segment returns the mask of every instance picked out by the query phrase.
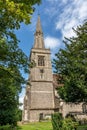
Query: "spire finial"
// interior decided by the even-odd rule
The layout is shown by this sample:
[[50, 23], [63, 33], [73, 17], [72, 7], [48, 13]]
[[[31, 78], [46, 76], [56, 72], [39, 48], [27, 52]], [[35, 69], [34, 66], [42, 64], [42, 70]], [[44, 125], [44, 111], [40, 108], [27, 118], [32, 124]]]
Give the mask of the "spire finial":
[[41, 25], [40, 14], [38, 14], [38, 18], [36, 28], [36, 32], [38, 32], [42, 33], [42, 29]]
[[41, 26], [40, 15], [38, 13], [38, 17], [36, 26], [35, 39], [34, 48], [38, 48], [45, 49], [43, 37], [42, 27]]

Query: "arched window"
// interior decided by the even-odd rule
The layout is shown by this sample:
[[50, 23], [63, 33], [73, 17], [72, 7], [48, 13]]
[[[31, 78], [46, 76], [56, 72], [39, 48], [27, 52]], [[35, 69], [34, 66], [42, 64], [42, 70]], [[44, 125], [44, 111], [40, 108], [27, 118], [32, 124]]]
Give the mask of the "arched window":
[[38, 66], [45, 66], [45, 60], [44, 62], [45, 57], [43, 56], [38, 56]]

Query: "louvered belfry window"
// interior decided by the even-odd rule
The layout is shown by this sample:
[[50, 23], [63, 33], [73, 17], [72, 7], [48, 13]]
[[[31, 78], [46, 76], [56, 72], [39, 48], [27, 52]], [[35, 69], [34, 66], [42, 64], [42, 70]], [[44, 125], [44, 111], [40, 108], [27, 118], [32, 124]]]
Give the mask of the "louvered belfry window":
[[38, 66], [45, 66], [45, 60], [44, 62], [45, 57], [43, 56], [38, 56]]

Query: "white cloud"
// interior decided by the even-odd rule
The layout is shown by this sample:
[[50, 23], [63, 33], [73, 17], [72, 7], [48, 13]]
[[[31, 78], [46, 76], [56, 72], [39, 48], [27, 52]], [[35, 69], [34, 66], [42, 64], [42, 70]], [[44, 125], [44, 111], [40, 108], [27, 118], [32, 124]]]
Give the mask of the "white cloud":
[[74, 1], [70, 3], [72, 4], [67, 4], [64, 8], [63, 12], [61, 13], [57, 22], [56, 23], [56, 28], [57, 30], [60, 29], [62, 33], [63, 38], [64, 36], [66, 37], [70, 37], [75, 35], [72, 29], [74, 26], [74, 28], [81, 24], [87, 17], [87, 0], [83, 0], [85, 1], [81, 0], [77, 1], [78, 0], [74, 0]]
[[78, 10], [79, 15], [79, 19], [82, 19], [87, 18], [87, 1], [85, 2], [84, 2], [81, 4], [79, 10], [78, 8], [79, 12]]
[[56, 2], [60, 2], [60, 1], [64, 3], [67, 3], [68, 0], [47, 0], [47, 1], [52, 3]]
[[19, 102], [22, 103], [23, 103], [24, 96], [23, 98], [23, 96], [19, 98]]
[[87, 0], [47, 0], [49, 3], [49, 7], [45, 9], [46, 12], [51, 18], [55, 23], [56, 30], [60, 30], [62, 34], [62, 37], [67, 36], [65, 37], [70, 37], [74, 35], [75, 35], [72, 29], [74, 27], [75, 29], [78, 25], [82, 24], [85, 19], [87, 19]]
[[66, 4], [68, 1], [69, 0], [62, 0], [62, 2]]
[[[24, 96], [20, 96], [22, 97], [19, 97], [19, 103], [22, 103], [23, 104]], [[22, 110], [23, 110], [23, 105], [21, 106], [18, 107]]]
[[57, 2], [59, 0], [46, 0], [49, 2]]
[[[19, 103], [22, 103], [23, 104], [25, 93], [25, 88], [23, 88], [21, 94], [19, 96]], [[22, 111], [23, 109], [23, 105], [19, 107]]]
[[55, 48], [60, 46], [60, 43], [58, 39], [53, 37], [48, 36], [46, 37], [45, 38], [45, 46], [46, 48], [55, 49]]

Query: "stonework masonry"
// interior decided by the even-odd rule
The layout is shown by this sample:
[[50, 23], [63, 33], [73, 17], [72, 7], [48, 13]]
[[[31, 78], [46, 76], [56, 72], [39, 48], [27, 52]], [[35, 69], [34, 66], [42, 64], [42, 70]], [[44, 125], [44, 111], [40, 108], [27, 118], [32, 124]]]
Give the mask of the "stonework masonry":
[[[61, 112], [64, 118], [67, 114], [72, 113], [76, 115], [76, 114], [81, 118], [87, 118], [87, 115], [85, 114], [83, 114], [83, 103], [78, 104], [66, 103], [60, 99], [60, 98], [57, 93], [56, 88], [56, 86], [58, 86], [57, 80], [56, 79], [58, 76], [54, 74], [52, 74], [52, 70], [51, 57], [50, 59], [51, 54], [50, 49], [46, 49], [44, 45], [44, 41], [42, 29], [40, 20], [40, 16], [38, 16], [38, 20], [37, 22], [34, 42], [34, 46], [31, 50], [30, 57], [30, 61], [35, 63], [35, 65], [32, 69], [31, 67], [29, 78], [30, 85], [27, 85], [26, 88], [26, 93], [24, 99], [23, 115], [22, 118], [23, 123], [31, 122], [35, 122], [43, 119], [50, 118], [52, 113], [57, 112]], [[87, 106], [84, 107], [84, 112], [87, 111]]]
[[40, 17], [38, 15], [37, 27], [36, 25], [35, 40], [34, 47], [32, 48], [30, 56], [30, 61], [34, 61], [35, 63], [35, 67], [31, 68], [30, 73], [30, 75], [29, 80], [31, 85], [26, 87], [26, 95], [24, 101], [23, 119], [23, 122], [28, 122], [39, 121], [40, 119], [47, 118], [45, 117], [51, 115], [54, 111], [55, 106], [54, 105], [54, 98], [53, 81], [52, 68], [50, 56], [50, 49], [46, 49], [44, 46], [44, 43], [42, 30], [40, 21]]

